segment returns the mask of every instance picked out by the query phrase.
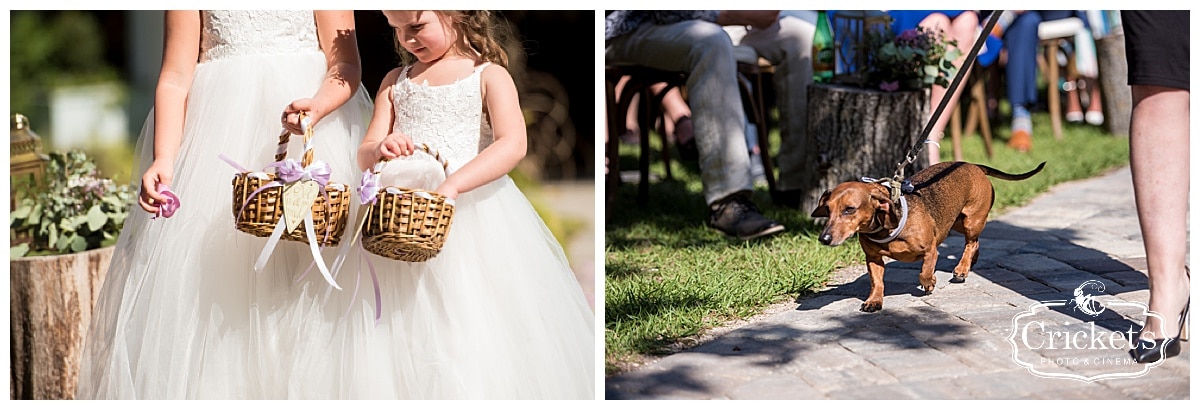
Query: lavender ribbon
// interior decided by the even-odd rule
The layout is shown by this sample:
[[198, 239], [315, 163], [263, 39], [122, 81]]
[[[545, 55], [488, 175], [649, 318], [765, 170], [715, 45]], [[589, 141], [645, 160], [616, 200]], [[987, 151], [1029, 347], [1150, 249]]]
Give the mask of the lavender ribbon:
[[381, 189], [379, 175], [369, 171], [364, 172], [358, 188], [360, 199], [360, 204], [364, 205], [373, 204], [377, 200], [378, 194]]
[[330, 180], [331, 170], [327, 163], [323, 161], [315, 161], [307, 167], [302, 167], [299, 161], [290, 158], [268, 165], [276, 167], [278, 178], [287, 183], [305, 180], [312, 180], [317, 182], [321, 188], [326, 186]]

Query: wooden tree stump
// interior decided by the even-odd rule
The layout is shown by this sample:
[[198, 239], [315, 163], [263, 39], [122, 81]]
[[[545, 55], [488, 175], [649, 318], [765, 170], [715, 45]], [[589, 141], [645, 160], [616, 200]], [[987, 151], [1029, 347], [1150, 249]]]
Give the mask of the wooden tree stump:
[[91, 322], [92, 310], [113, 253], [113, 246], [75, 254], [19, 258], [10, 261], [10, 281], [11, 399], [74, 399], [77, 385], [84, 340]]
[[[891, 177], [924, 128], [929, 109], [929, 100], [925, 91], [885, 92], [833, 84], [813, 84], [808, 87], [808, 136], [804, 151], [804, 163], [808, 165], [801, 176], [800, 209], [806, 213], [814, 210], [822, 193], [840, 183], [865, 177], [880, 178]], [[907, 168], [904, 175], [909, 176], [928, 165], [927, 153], [923, 150], [918, 153], [916, 162]]]
[[1129, 137], [1129, 126], [1132, 104], [1131, 89], [1128, 83], [1128, 72], [1123, 34], [1107, 35], [1096, 42], [1099, 66], [1099, 80], [1102, 93], [1103, 109], [1106, 130], [1111, 134]]

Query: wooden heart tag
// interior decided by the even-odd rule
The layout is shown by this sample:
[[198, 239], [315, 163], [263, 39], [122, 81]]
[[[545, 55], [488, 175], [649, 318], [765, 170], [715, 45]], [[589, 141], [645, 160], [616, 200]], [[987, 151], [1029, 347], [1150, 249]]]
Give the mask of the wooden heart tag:
[[285, 225], [287, 233], [293, 232], [310, 212], [319, 192], [320, 187], [316, 181], [309, 180], [307, 181], [299, 181], [291, 183], [285, 185], [281, 196]]

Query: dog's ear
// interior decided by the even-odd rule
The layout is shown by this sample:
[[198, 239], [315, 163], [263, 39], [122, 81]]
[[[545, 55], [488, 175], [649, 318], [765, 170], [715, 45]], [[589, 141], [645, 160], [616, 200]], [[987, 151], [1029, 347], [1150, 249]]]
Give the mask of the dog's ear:
[[827, 201], [830, 195], [830, 191], [826, 190], [819, 199], [816, 209], [812, 212], [811, 217], [815, 218], [828, 217], [830, 216], [830, 211], [828, 206]]
[[875, 201], [876, 205], [876, 212], [889, 212], [891, 204], [890, 196], [881, 194], [877, 192], [873, 192], [871, 196], [873, 201]]

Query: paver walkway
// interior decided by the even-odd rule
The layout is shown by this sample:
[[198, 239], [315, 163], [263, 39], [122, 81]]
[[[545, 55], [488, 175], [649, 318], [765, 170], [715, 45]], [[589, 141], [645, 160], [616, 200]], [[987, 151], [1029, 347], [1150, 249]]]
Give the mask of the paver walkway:
[[[964, 241], [956, 232], [940, 248], [936, 290], [929, 296], [917, 289], [918, 263], [888, 263], [883, 310], [872, 314], [857, 310], [870, 286], [863, 266], [841, 270], [826, 289], [696, 347], [606, 379], [606, 399], [1190, 399], [1190, 343], [1183, 343], [1183, 353], [1149, 369], [1128, 359], [1126, 341], [1106, 336], [1139, 329], [1144, 316], [1136, 302], [1147, 303], [1144, 251], [1134, 206], [1130, 173], [1127, 167], [1091, 179], [1058, 185], [1029, 204], [989, 222], [981, 237], [980, 260], [964, 284], [948, 284]], [[1081, 288], [1083, 295], [1095, 295], [1095, 302], [1087, 307], [1071, 304], [1038, 309], [1031, 306], [1073, 300], [1075, 290], [1089, 280], [1104, 284], [1101, 292], [1095, 284]], [[1061, 376], [1039, 378], [1033, 371]], [[1124, 373], [1131, 377], [1109, 378]]]

